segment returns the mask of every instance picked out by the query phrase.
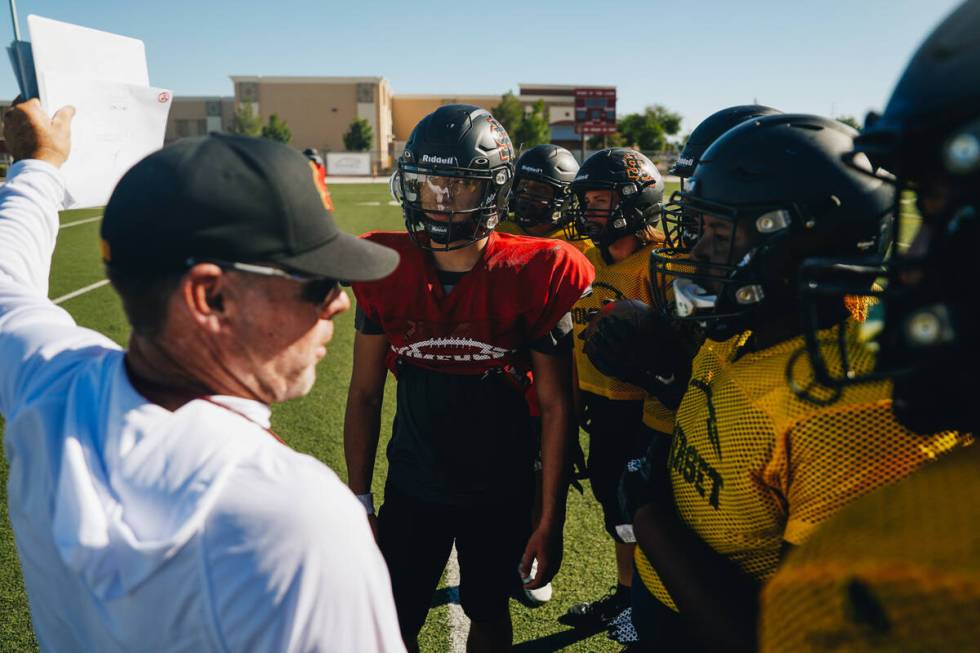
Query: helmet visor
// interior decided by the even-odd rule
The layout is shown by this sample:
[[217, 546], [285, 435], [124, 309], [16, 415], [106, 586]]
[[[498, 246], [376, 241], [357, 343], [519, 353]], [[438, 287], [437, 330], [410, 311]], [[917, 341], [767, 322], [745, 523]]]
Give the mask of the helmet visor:
[[411, 172], [402, 172], [402, 184], [404, 201], [429, 214], [451, 215], [458, 213], [471, 213], [480, 209], [485, 202], [489, 180]]

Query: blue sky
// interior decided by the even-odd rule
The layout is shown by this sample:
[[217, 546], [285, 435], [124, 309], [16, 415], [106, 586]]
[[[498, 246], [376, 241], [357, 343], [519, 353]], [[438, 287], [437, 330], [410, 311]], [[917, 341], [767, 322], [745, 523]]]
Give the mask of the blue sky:
[[[500, 93], [522, 82], [617, 85], [621, 115], [659, 102], [683, 114], [687, 131], [719, 107], [756, 101], [785, 110], [863, 117], [868, 109], [882, 107], [911, 53], [927, 33], [957, 4], [957, 0], [770, 0], [671, 2], [640, 0], [625, 3], [570, 0], [420, 2], [363, 0], [330, 1], [176, 0], [149, 2], [145, 0], [18, 0], [23, 30], [30, 12], [145, 40], [152, 84], [173, 89], [176, 95], [232, 94], [231, 74], [302, 75], [383, 75], [397, 93]], [[18, 92], [10, 67], [0, 79], [0, 98], [11, 98]], [[2, 7], [3, 38], [12, 39], [12, 26]]]

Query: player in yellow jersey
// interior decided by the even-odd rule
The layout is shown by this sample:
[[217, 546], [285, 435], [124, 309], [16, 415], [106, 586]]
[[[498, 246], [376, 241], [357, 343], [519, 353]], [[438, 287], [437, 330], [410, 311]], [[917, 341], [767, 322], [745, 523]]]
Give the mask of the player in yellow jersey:
[[[518, 159], [515, 165], [515, 174], [508, 202], [508, 217], [497, 226], [498, 231], [520, 235], [567, 240], [568, 231], [564, 228], [568, 218], [562, 211], [570, 198], [570, 186], [581, 166], [572, 154], [565, 148], [551, 144], [541, 144], [526, 151]], [[582, 252], [592, 246], [589, 240], [570, 240]]]
[[[624, 478], [638, 544], [637, 571], [643, 583], [634, 590], [633, 613], [643, 641], [670, 650], [716, 649], [753, 651], [760, 584], [774, 572], [785, 550], [804, 541], [823, 520], [862, 494], [906, 474], [958, 442], [955, 433], [937, 437], [929, 447], [895, 420], [890, 410], [890, 385], [881, 383], [838, 391], [818, 386], [808, 363], [800, 327], [797, 282], [799, 261], [806, 256], [858, 255], [887, 246], [882, 229], [890, 222], [891, 189], [881, 181], [844, 164], [840, 157], [851, 150], [856, 132], [836, 121], [815, 116], [786, 114], [749, 120], [729, 131], [707, 149], [681, 197], [684, 214], [697, 220], [688, 256], [652, 256], [654, 301], [672, 319], [702, 322], [708, 339], [694, 358], [689, 385], [678, 409], [671, 446], [664, 462], [648, 467], [648, 484], [631, 481], [643, 468]], [[837, 325], [847, 313], [842, 299], [818, 306], [822, 326], [819, 338], [837, 342]], [[854, 364], [868, 369], [872, 355], [855, 339], [847, 349]], [[855, 324], [849, 322], [842, 338], [853, 338]], [[803, 399], [787, 385], [787, 366], [791, 383], [807, 396]], [[645, 497], [628, 490], [637, 485], [647, 488]]]
[[[669, 327], [661, 316], [647, 304], [633, 300], [624, 300], [604, 308], [603, 313], [590, 331], [583, 349], [595, 368], [603, 374], [643, 388], [650, 394], [644, 404], [643, 422], [649, 429], [670, 434], [673, 428], [674, 412], [686, 388], [691, 359], [700, 343], [701, 337], [698, 328]], [[682, 189], [693, 173], [702, 155], [713, 142], [731, 128], [749, 119], [782, 113], [776, 109], [761, 105], [736, 105], [719, 110], [702, 121], [691, 133], [684, 147], [669, 173], [679, 177]], [[680, 203], [680, 191], [674, 191], [662, 211], [667, 218], [662, 224], [665, 241], [660, 252], [678, 253], [686, 250], [686, 223]]]
[[[882, 116], [870, 116], [854, 147], [857, 160], [865, 156], [896, 174], [896, 198], [913, 188], [923, 224], [907, 252], [898, 252], [885, 266], [886, 289], [876, 297], [883, 308], [876, 343], [881, 351], [874, 375], [893, 378], [893, 405], [899, 420], [924, 433], [950, 427], [975, 433], [980, 429], [980, 405], [976, 397], [976, 371], [980, 365], [980, 330], [975, 279], [975, 259], [980, 247], [980, 38], [980, 1], [963, 2], [930, 36], [911, 59]], [[828, 521], [807, 543], [791, 553], [763, 592], [760, 639], [765, 652], [976, 651], [980, 644], [980, 448], [975, 445], [952, 454], [905, 479], [862, 498]], [[854, 292], [855, 280], [882, 274], [880, 267], [862, 260], [810, 261], [808, 285], [814, 299]], [[843, 387], [872, 380], [853, 369], [829, 381]], [[815, 352], [814, 366], [840, 360], [839, 353]], [[922, 447], [936, 446], [931, 438], [922, 438]]]
[[[676, 407], [687, 387], [692, 358], [703, 340], [700, 328], [691, 323], [675, 324], [647, 304], [636, 300], [621, 300], [604, 308], [600, 317], [590, 329], [583, 350], [597, 370], [606, 375], [643, 388], [649, 394], [644, 402], [643, 423], [649, 432], [672, 433]], [[704, 152], [719, 136], [744, 120], [781, 113], [774, 108], [758, 105], [740, 105], [721, 109], [703, 120], [691, 133], [677, 160], [668, 172], [681, 178], [681, 188], [693, 173]], [[662, 252], [682, 252], [686, 243], [685, 229], [679, 191], [675, 191], [663, 209], [663, 214], [669, 218], [661, 224], [667, 228]], [[631, 619], [619, 619], [608, 628], [610, 637], [624, 644], [635, 641], [636, 632]], [[667, 445], [663, 442], [654, 442], [654, 454]], [[625, 516], [620, 520], [627, 524], [632, 520]], [[640, 460], [635, 459], [627, 464], [640, 464]]]
[[[590, 239], [595, 246], [585, 252], [597, 273], [590, 292], [577, 303], [572, 312], [574, 334], [580, 336], [605, 304], [625, 299], [650, 300], [648, 258], [653, 248], [662, 243], [662, 237], [655, 227], [659, 220], [664, 183], [654, 164], [643, 154], [627, 148], [610, 148], [595, 153], [584, 162], [571, 186], [572, 198], [566, 214], [570, 216], [575, 239]], [[617, 500], [618, 481], [627, 460], [641, 454], [646, 448], [645, 433], [641, 430], [645, 390], [598, 373], [582, 352], [582, 338], [575, 337], [574, 353], [583, 423], [590, 440], [588, 468], [593, 493], [603, 509], [605, 528], [614, 540], [617, 564], [617, 586], [609, 595], [594, 601], [573, 605], [562, 618], [563, 623], [581, 627], [601, 627], [616, 618], [629, 604], [629, 589], [633, 574], [633, 543], [616, 528], [623, 526]]]

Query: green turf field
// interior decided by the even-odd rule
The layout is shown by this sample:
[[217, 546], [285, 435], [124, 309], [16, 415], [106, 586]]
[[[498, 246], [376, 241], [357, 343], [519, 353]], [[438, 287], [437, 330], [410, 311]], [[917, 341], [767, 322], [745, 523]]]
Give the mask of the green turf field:
[[[607, 639], [604, 632], [587, 637], [555, 621], [571, 603], [598, 597], [616, 583], [612, 543], [603, 531], [601, 513], [586, 484], [584, 494], [571, 490], [565, 534], [565, 547], [563, 568], [554, 582], [555, 597], [548, 605], [532, 610], [512, 601], [517, 651], [617, 651], [620, 647]], [[351, 311], [337, 318], [338, 326], [327, 357], [320, 365], [317, 384], [309, 396], [274, 408], [273, 427], [295, 449], [314, 455], [345, 478], [342, 441], [343, 416], [351, 364], [353, 331]], [[68, 211], [61, 215], [62, 227], [51, 273], [50, 296], [55, 299], [104, 279], [98, 251], [98, 219], [99, 211]], [[37, 651], [11, 531], [6, 513], [6, 464], [0, 462], [0, 512], [0, 652]], [[376, 228], [398, 229], [402, 227], [400, 208], [389, 204], [390, 197], [385, 184], [334, 185], [331, 189], [342, 228], [357, 233]], [[125, 343], [129, 333], [118, 301], [109, 286], [102, 286], [63, 303], [81, 325], [103, 332], [120, 343]], [[431, 612], [420, 639], [423, 651], [447, 651], [450, 647], [447, 600], [454, 592], [441, 589], [433, 599], [437, 606]], [[390, 382], [384, 408], [381, 453], [390, 430], [395, 395]], [[374, 488], [376, 496], [381, 495], [386, 464], [382, 453], [376, 469]]]

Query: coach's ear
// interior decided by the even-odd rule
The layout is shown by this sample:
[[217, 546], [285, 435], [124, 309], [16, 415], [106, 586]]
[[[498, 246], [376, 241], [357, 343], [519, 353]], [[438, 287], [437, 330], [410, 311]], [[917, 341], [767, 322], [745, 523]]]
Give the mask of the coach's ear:
[[228, 278], [219, 266], [211, 263], [198, 263], [191, 267], [184, 276], [181, 282], [178, 294], [180, 304], [189, 314], [193, 322], [207, 331], [215, 334], [220, 332], [225, 315], [224, 291]]

